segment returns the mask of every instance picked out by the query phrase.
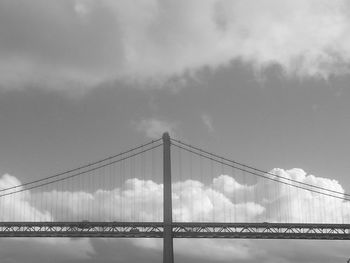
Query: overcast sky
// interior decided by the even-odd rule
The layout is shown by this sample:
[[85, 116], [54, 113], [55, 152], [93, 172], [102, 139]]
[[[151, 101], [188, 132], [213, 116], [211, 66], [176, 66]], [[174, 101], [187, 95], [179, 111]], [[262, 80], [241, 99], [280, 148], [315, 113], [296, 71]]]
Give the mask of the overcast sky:
[[[335, 180], [346, 192], [350, 193], [350, 142], [350, 3], [345, 0], [92, 0], [0, 0], [0, 175], [9, 174], [21, 182], [40, 178], [102, 158], [158, 137], [166, 130], [179, 139], [264, 170], [299, 168], [317, 177]], [[302, 262], [345, 262], [349, 256], [349, 242], [301, 241], [206, 240], [175, 240], [176, 262]], [[106, 240], [102, 239], [56, 240], [2, 239], [0, 243], [1, 262], [74, 262], [161, 262], [161, 247], [157, 240]], [[7, 180], [2, 177], [0, 184]]]

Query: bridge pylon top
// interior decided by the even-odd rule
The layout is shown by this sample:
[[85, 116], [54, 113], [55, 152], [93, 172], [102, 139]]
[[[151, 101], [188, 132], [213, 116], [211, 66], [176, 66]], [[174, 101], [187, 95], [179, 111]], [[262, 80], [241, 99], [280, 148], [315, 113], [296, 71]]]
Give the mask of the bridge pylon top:
[[168, 132], [164, 132], [162, 136], [163, 142], [166, 141], [170, 140], [170, 136]]

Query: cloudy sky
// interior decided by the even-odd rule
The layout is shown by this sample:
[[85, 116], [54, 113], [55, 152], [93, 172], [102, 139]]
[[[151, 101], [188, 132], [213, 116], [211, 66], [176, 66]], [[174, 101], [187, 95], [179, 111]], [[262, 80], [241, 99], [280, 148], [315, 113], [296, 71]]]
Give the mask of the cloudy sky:
[[[302, 178], [313, 175], [319, 185], [350, 192], [349, 161], [350, 103], [350, 3], [346, 0], [132, 0], [0, 0], [0, 164], [1, 186], [37, 179], [105, 157], [158, 137], [165, 131], [169, 131], [172, 136], [217, 153], [267, 171], [278, 168], [281, 173]], [[348, 242], [305, 241], [199, 240], [176, 240], [175, 245], [177, 262], [270, 262], [344, 262], [350, 257]], [[2, 239], [0, 243], [1, 262], [58, 262], [161, 262], [160, 242], [156, 240], [65, 240], [52, 240]], [[53, 215], [41, 214], [46, 219]]]

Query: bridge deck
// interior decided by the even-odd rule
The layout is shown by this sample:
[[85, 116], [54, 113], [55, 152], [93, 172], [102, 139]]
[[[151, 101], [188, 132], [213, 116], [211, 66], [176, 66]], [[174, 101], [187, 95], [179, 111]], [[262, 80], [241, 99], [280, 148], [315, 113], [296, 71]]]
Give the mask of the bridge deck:
[[[172, 232], [174, 238], [238, 238], [261, 239], [307, 239], [330, 240], [350, 240], [350, 224], [305, 224], [283, 223], [184, 223], [177, 222], [172, 224]], [[0, 222], [0, 237], [93, 237], [116, 238], [163, 238], [164, 223], [159, 222], [144, 222], [140, 223], [134, 222]]]

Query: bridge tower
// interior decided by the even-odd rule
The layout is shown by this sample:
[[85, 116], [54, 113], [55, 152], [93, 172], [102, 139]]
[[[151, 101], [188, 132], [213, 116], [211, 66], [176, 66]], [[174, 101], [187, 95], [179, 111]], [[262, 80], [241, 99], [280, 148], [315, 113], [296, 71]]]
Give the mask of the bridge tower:
[[162, 135], [163, 145], [163, 222], [164, 226], [163, 237], [163, 263], [174, 263], [173, 245], [172, 222], [172, 191], [171, 168], [171, 143], [169, 134], [167, 132]]

